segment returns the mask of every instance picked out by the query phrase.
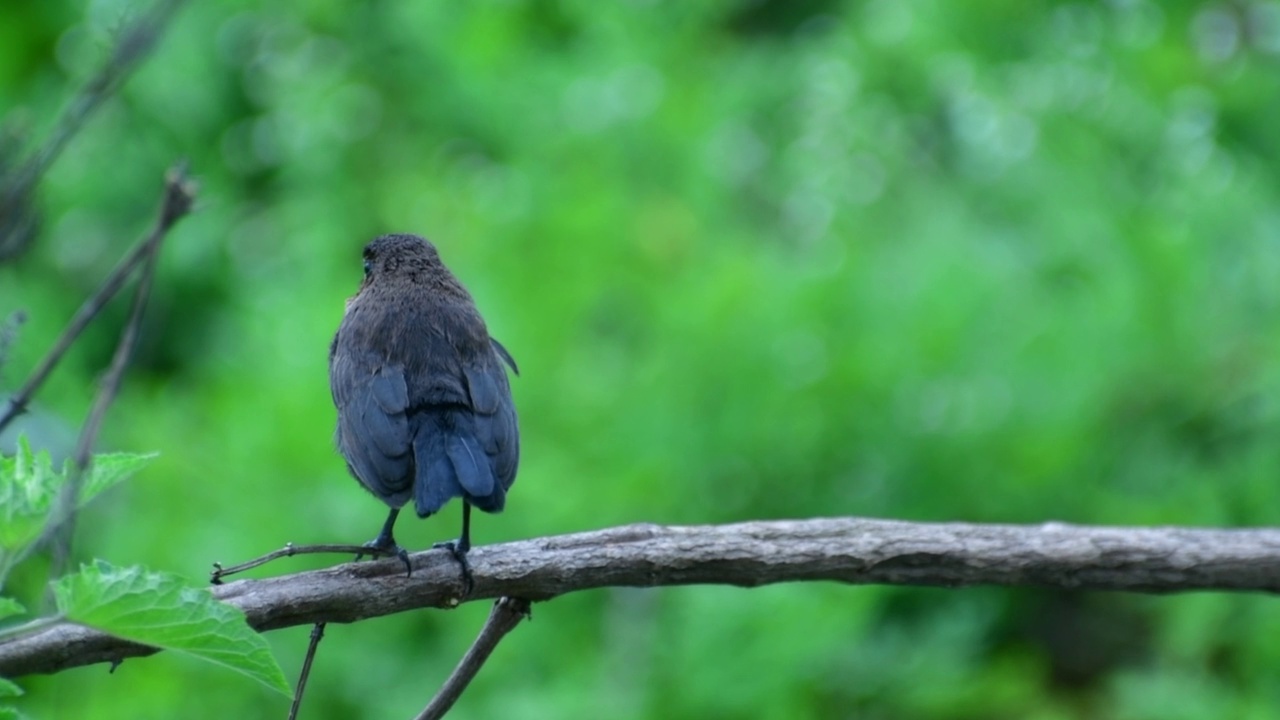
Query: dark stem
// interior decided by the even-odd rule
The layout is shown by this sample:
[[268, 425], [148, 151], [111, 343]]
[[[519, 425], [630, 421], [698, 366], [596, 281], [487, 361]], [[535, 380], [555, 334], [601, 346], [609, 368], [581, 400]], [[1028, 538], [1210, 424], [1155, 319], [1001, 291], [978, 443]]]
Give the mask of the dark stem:
[[469, 551], [471, 546], [470, 537], [471, 511], [471, 504], [464, 500], [462, 510], [463, 518], [461, 535], [458, 542], [458, 551], [464, 554]]
[[288, 716], [288, 720], [296, 720], [299, 708], [319, 643], [324, 636], [325, 623], [317, 623], [313, 627], [308, 648]]
[[213, 564], [214, 568], [210, 574], [210, 582], [215, 585], [221, 585], [224, 578], [263, 565], [280, 558], [306, 554], [323, 554], [327, 553], [344, 554], [358, 553], [379, 555], [386, 557], [396, 556], [394, 551], [379, 551], [363, 545], [325, 544], [298, 546], [288, 543], [284, 548], [267, 553], [261, 556], [239, 564], [224, 568], [218, 561]]
[[82, 304], [54, 345], [20, 389], [10, 398], [0, 418], [0, 433], [4, 430], [11, 421], [23, 412], [34, 395], [86, 327], [119, 291], [138, 265], [145, 260], [148, 250], [147, 244], [143, 241], [128, 253], [107, 278], [95, 293]]
[[[167, 172], [164, 200], [155, 226], [140, 245], [139, 257], [144, 263], [142, 274], [134, 294], [130, 315], [118, 343], [112, 360], [78, 440], [73, 461], [73, 471], [61, 491], [57, 506], [39, 541], [28, 546], [24, 555], [50, 538], [56, 538], [53, 576], [61, 575], [68, 557], [80, 489], [92, 459], [92, 452], [106, 412], [118, 393], [121, 381], [131, 359], [144, 311], [150, 294], [158, 252], [163, 240], [174, 223], [190, 211], [194, 198], [195, 189], [181, 163]], [[61, 339], [54, 351], [66, 352]], [[9, 404], [14, 407], [17, 396]], [[64, 331], [63, 340], [70, 333]], [[98, 308], [88, 315], [96, 314]]]
[[[151, 265], [159, 245], [172, 225], [190, 210], [194, 197], [194, 186], [187, 179], [181, 166], [170, 169], [166, 182], [165, 195], [159, 219], [147, 237], [136, 245], [115, 268], [95, 293], [82, 304], [51, 350], [42, 360], [33, 374], [9, 400], [6, 408], [0, 416], [0, 433], [19, 414], [23, 411], [30, 400], [85, 328], [120, 290], [137, 267], [142, 264]], [[138, 290], [145, 284], [149, 291], [150, 281], [144, 278]], [[134, 308], [138, 309], [139, 297], [135, 292]], [[123, 346], [118, 346], [116, 354], [118, 360]], [[140, 299], [145, 303], [145, 295]]]
[[530, 601], [518, 598], [503, 597], [496, 601], [480, 634], [436, 695], [416, 718], [416, 720], [437, 720], [445, 715], [465, 690], [501, 640], [524, 619], [530, 617]]

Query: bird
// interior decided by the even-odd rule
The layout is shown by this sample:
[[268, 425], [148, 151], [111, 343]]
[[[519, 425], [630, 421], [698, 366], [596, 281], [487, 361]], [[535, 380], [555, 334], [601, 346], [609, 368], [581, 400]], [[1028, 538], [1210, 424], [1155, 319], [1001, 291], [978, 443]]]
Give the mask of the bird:
[[458, 539], [434, 545], [449, 549], [460, 564], [468, 590], [474, 585], [466, 556], [471, 547], [470, 526], [472, 506], [493, 514], [503, 510], [519, 464], [520, 443], [517, 417], [506, 369], [519, 376], [518, 365], [503, 345], [491, 337], [471, 295], [441, 260], [437, 248], [427, 239], [411, 234], [383, 234], [363, 248], [364, 276], [356, 295], [349, 299], [329, 351], [330, 390], [337, 412], [335, 443], [353, 477], [391, 509], [377, 537], [364, 545], [371, 553], [398, 557], [411, 575], [408, 553], [394, 540], [394, 526], [401, 509], [411, 502], [420, 519], [438, 513], [453, 497], [462, 499], [462, 530]]

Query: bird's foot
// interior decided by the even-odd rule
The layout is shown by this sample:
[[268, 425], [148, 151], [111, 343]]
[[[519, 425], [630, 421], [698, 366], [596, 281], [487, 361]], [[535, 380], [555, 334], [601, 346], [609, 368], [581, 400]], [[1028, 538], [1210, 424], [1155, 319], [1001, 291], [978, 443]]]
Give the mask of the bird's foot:
[[[412, 568], [407, 551], [396, 543], [393, 537], [381, 534], [376, 538], [362, 545], [369, 550], [369, 555], [374, 556], [396, 557], [400, 559], [406, 570], [406, 577], [410, 577], [412, 573]], [[362, 559], [366, 553], [362, 552], [355, 557], [356, 561]]]
[[459, 564], [464, 584], [464, 597], [470, 595], [474, 588], [474, 580], [467, 554], [470, 548], [470, 543], [463, 539], [435, 543], [432, 548], [449, 550]]

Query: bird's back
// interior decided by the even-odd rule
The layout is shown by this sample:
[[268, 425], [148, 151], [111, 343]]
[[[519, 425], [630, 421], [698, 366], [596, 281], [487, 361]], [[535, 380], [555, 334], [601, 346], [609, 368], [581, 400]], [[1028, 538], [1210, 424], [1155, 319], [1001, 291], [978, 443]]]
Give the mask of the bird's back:
[[[331, 349], [331, 385], [339, 413], [337, 443], [355, 477], [393, 508], [405, 504], [411, 496], [420, 517], [436, 513], [450, 498], [461, 497], [482, 510], [496, 512], [504, 508], [506, 491], [514, 482], [519, 456], [518, 426], [504, 361], [515, 367], [506, 351], [490, 337], [469, 296], [446, 296], [411, 287], [367, 288], [351, 302]], [[393, 297], [387, 290], [401, 291]]]

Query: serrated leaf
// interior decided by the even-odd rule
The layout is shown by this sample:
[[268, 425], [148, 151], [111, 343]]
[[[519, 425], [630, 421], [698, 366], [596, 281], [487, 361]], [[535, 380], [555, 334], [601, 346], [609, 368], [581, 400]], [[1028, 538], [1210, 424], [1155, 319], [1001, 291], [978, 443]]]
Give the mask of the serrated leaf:
[[0, 698], [21, 696], [23, 694], [23, 690], [16, 684], [0, 676]]
[[[94, 456], [88, 472], [83, 481], [77, 504], [82, 507], [102, 492], [130, 477], [158, 455], [157, 453], [103, 453]], [[63, 476], [69, 476], [71, 466], [68, 461]]]
[[230, 605], [217, 601], [207, 589], [188, 586], [181, 578], [165, 573], [149, 572], [140, 567], [116, 568], [105, 562], [82, 566], [80, 572], [59, 579], [53, 586], [59, 610], [71, 621], [95, 628], [118, 637], [170, 650], [186, 653], [242, 673], [285, 695], [291, 695], [290, 688], [265, 639], [248, 625], [242, 612]]
[[[16, 454], [11, 457], [0, 456], [0, 580], [4, 576], [11, 562], [40, 537], [54, 512], [58, 499], [73, 468], [68, 460], [61, 471], [55, 471], [48, 451], [33, 453], [26, 438], [19, 436]], [[129, 477], [153, 458], [157, 454], [106, 453], [95, 456], [83, 480], [76, 507], [82, 507], [104, 491]]]
[[48, 451], [33, 454], [26, 437], [19, 437], [15, 454], [11, 457], [0, 457], [0, 514], [4, 518], [0, 525], [0, 551], [15, 551], [31, 543], [40, 535], [58, 491], [63, 481], [61, 475], [54, 470]]
[[0, 620], [5, 618], [24, 613], [25, 609], [22, 605], [12, 598], [4, 597], [0, 597]]

